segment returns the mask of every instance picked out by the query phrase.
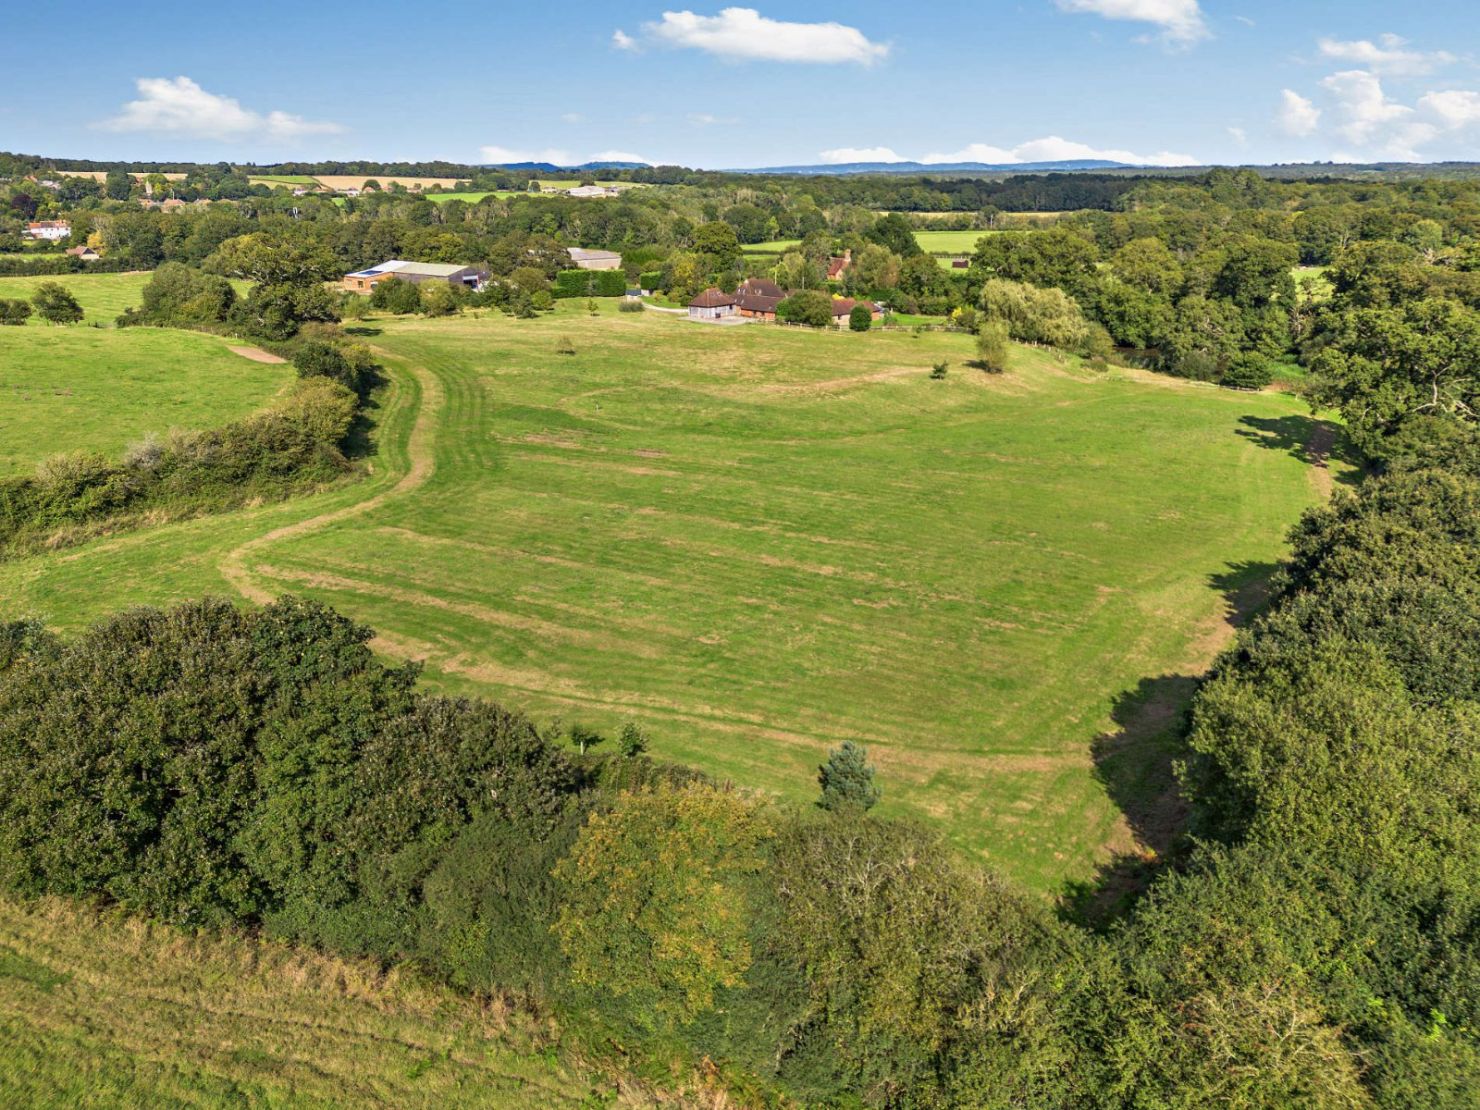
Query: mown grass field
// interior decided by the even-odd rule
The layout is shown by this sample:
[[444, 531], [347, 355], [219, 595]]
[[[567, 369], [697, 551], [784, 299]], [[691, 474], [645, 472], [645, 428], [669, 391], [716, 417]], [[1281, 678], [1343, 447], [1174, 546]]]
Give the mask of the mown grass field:
[[742, 245], [742, 252], [747, 254], [780, 255], [788, 251], [794, 250], [800, 246], [800, 240], [796, 239], [776, 240]]
[[[382, 452], [368, 480], [314, 497], [112, 538], [56, 556], [0, 565], [5, 611], [75, 628], [129, 603], [162, 603], [207, 592], [307, 592], [377, 627], [383, 651], [426, 660], [432, 685], [490, 695], [534, 715], [611, 730], [632, 719], [650, 731], [655, 752], [798, 800], [813, 797], [816, 764], [842, 739], [862, 740], [878, 763], [888, 812], [919, 814], [1034, 888], [1050, 892], [1133, 840], [1122, 810], [1146, 784], [1154, 743], [1097, 768], [1096, 739], [1174, 718], [1190, 683], [1225, 637], [1230, 594], [1244, 592], [1282, 555], [1284, 531], [1323, 490], [1304, 453], [1319, 429], [1292, 397], [1229, 392], [1129, 371], [1096, 376], [1048, 352], [1020, 348], [1003, 378], [969, 370], [970, 336], [702, 327], [674, 317], [565, 305], [543, 319], [371, 320], [395, 385], [380, 411]], [[928, 378], [936, 361], [952, 363], [944, 382]]]
[[237, 419], [261, 407], [296, 376], [291, 365], [257, 363], [232, 352], [226, 339], [191, 332], [149, 328], [105, 329], [70, 327], [0, 328], [0, 476], [30, 471], [42, 457], [84, 449], [114, 456], [149, 433], [162, 435], [173, 429], [203, 429]]
[[969, 255], [973, 253], [979, 240], [993, 232], [975, 230], [965, 231], [915, 231], [915, 238], [922, 250], [929, 254]]
[[101, 915], [58, 899], [24, 904], [0, 899], [0, 1106], [142, 1110], [259, 1106], [360, 1106], [509, 1108], [621, 1105], [611, 1084], [547, 1049], [537, 1029], [515, 1027], [496, 1010], [399, 974], [240, 936], [192, 936], [138, 919]]
[[[127, 308], [140, 304], [142, 291], [152, 276], [147, 272], [89, 274], [85, 273], [51, 276], [0, 277], [0, 299], [20, 299], [29, 301], [38, 285], [50, 281], [59, 283], [70, 290], [84, 310], [84, 323], [112, 326], [117, 316]], [[47, 328], [47, 324], [33, 314], [26, 327]]]

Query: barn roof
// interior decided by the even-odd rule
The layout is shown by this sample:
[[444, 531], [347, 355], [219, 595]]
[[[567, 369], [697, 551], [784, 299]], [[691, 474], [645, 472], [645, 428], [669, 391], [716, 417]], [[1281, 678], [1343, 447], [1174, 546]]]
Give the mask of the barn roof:
[[735, 297], [716, 288], [711, 287], [698, 295], [688, 304], [690, 308], [714, 308], [732, 306], [736, 303]]

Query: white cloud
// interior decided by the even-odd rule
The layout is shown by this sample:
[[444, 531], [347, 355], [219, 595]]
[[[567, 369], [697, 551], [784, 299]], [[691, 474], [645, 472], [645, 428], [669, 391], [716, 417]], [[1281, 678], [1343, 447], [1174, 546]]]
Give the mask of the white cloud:
[[233, 140], [260, 138], [290, 139], [308, 135], [341, 133], [344, 128], [331, 122], [309, 120], [277, 109], [263, 114], [243, 107], [236, 99], [209, 93], [188, 76], [174, 78], [140, 78], [135, 83], [141, 98], [125, 104], [119, 115], [100, 122], [95, 126], [108, 131], [170, 133], [210, 139]]
[[586, 161], [593, 162], [628, 162], [641, 163], [645, 165], [653, 165], [652, 161], [639, 154], [617, 150], [607, 150], [591, 155]]
[[1323, 37], [1318, 44], [1321, 56], [1362, 66], [1376, 74], [1394, 76], [1423, 76], [1458, 60], [1446, 50], [1428, 53], [1407, 49], [1407, 40], [1393, 34], [1384, 34], [1375, 43], [1369, 40], [1357, 40], [1347, 41]]
[[1418, 101], [1419, 109], [1438, 120], [1444, 126], [1451, 129], [1463, 129], [1480, 124], [1480, 92], [1464, 90], [1431, 91]]
[[1230, 137], [1241, 147], [1246, 146], [1248, 142], [1248, 136], [1247, 132], [1244, 128], [1236, 126], [1230, 126], [1226, 129]]
[[1022, 143], [1010, 149], [981, 144], [971, 144], [956, 152], [927, 154], [921, 161], [931, 163], [980, 162], [990, 164], [1017, 164], [1031, 162], [1102, 160], [1138, 165], [1181, 166], [1200, 164], [1199, 160], [1188, 154], [1164, 151], [1153, 154], [1144, 154], [1122, 149], [1103, 149], [1054, 135]]
[[1097, 14], [1107, 19], [1148, 23], [1159, 28], [1159, 37], [1170, 45], [1187, 46], [1211, 36], [1197, 0], [1057, 0], [1058, 6], [1068, 12]]
[[1314, 134], [1318, 127], [1322, 113], [1311, 100], [1290, 89], [1283, 89], [1281, 103], [1277, 118], [1278, 124], [1287, 134], [1298, 137], [1306, 137]]
[[561, 119], [564, 123], [572, 125], [577, 125], [585, 122], [585, 116], [575, 111], [562, 114]]
[[690, 113], [687, 118], [692, 123], [698, 126], [711, 126], [721, 122], [719, 117], [710, 113]]
[[485, 145], [480, 148], [481, 160], [486, 164], [499, 165], [529, 162], [542, 162], [562, 166], [574, 164], [577, 160], [568, 151], [557, 149], [549, 149], [537, 151], [514, 149], [496, 145]]
[[1416, 162], [1425, 160], [1425, 148], [1442, 140], [1470, 143], [1480, 131], [1480, 91], [1455, 89], [1429, 91], [1411, 105], [1391, 98], [1378, 75], [1364, 70], [1349, 70], [1329, 75], [1319, 84], [1327, 106], [1323, 109], [1290, 90], [1285, 90], [1285, 107], [1281, 114], [1288, 132], [1305, 138], [1319, 133], [1323, 121], [1350, 152], [1342, 155], [1340, 160], [1363, 161], [1371, 159]]
[[[770, 19], [751, 8], [729, 7], [714, 16], [700, 16], [691, 11], [664, 12], [659, 22], [644, 24], [644, 33], [654, 41], [673, 47], [697, 49], [730, 60], [764, 60], [799, 63], [836, 64], [850, 63], [869, 65], [887, 56], [890, 47], [870, 41], [859, 29], [834, 22], [818, 23], [789, 22]], [[639, 45], [630, 37], [619, 31], [613, 41], [624, 50]]]
[[613, 33], [612, 44], [615, 49], [634, 52], [640, 50], [640, 45], [636, 39], [619, 28]]
[[906, 160], [890, 148], [881, 146], [870, 148], [844, 148], [822, 151], [819, 156], [825, 164], [842, 164], [864, 162], [901, 162]]

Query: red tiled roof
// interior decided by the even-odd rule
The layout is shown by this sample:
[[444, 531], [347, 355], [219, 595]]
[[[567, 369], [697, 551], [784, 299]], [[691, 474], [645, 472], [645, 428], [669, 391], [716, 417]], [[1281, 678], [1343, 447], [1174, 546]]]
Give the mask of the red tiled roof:
[[725, 293], [719, 289], [711, 287], [698, 295], [688, 304], [690, 308], [714, 308], [732, 306], [736, 305], [736, 299], [733, 295]]

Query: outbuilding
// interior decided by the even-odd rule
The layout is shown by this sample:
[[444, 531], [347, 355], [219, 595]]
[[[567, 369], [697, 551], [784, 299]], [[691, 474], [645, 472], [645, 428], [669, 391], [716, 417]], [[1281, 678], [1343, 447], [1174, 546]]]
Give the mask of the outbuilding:
[[689, 303], [688, 312], [690, 318], [698, 320], [713, 320], [734, 316], [736, 312], [736, 297], [712, 286], [698, 295]]
[[348, 274], [343, 279], [344, 288], [354, 292], [368, 294], [381, 282], [393, 277], [415, 284], [445, 282], [451, 285], [462, 285], [475, 289], [481, 288], [489, 276], [486, 268], [470, 265], [423, 263], [398, 260], [391, 260], [374, 267]]
[[595, 250], [573, 247], [566, 250], [577, 268], [586, 270], [609, 271], [621, 268], [622, 258], [620, 253], [603, 250]]

